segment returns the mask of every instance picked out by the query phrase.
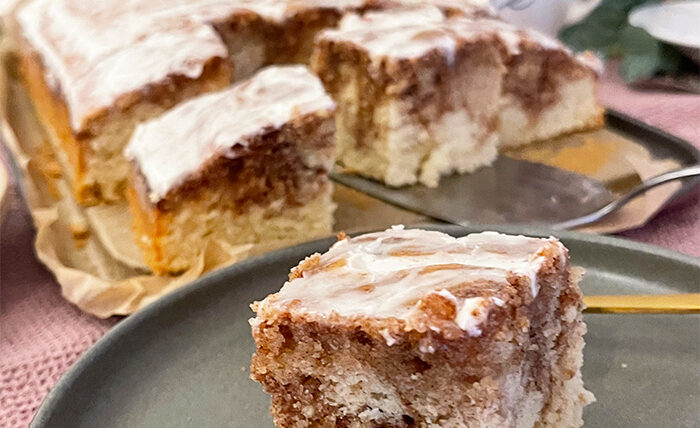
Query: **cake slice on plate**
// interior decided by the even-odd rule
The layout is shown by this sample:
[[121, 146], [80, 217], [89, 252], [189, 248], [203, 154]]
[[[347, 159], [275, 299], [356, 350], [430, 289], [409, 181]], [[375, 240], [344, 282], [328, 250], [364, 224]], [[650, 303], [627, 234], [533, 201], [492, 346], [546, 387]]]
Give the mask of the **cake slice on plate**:
[[250, 321], [257, 349], [251, 365], [252, 376], [271, 395], [274, 420], [278, 427], [330, 427], [343, 426], [374, 427], [579, 427], [582, 423], [582, 408], [594, 398], [584, 389], [581, 374], [583, 338], [586, 328], [582, 320], [582, 299], [576, 276], [572, 274], [566, 249], [556, 238], [542, 239], [486, 232], [455, 238], [439, 232], [396, 228], [350, 238], [341, 236], [328, 252], [310, 256], [293, 269], [283, 289], [252, 306], [257, 316]]
[[382, 181], [391, 186], [399, 186], [419, 182], [428, 186], [436, 186], [441, 175], [456, 172], [463, 173], [491, 163], [497, 155], [498, 119], [503, 78], [506, 70], [504, 65], [505, 47], [494, 31], [482, 31], [479, 23], [460, 13], [451, 18], [439, 8], [432, 6], [416, 6], [349, 16], [343, 19], [338, 29], [324, 31], [319, 35], [311, 65], [339, 105], [337, 120], [339, 163], [347, 169]]
[[132, 162], [134, 172], [133, 187], [128, 193], [137, 241], [143, 250], [147, 264], [157, 273], [177, 273], [193, 265], [210, 239], [232, 245], [303, 241], [331, 232], [334, 205], [331, 200], [332, 187], [327, 175], [335, 159], [334, 132], [334, 103], [325, 92], [320, 81], [303, 66], [268, 66], [250, 79], [221, 92], [205, 95], [183, 103], [160, 117], [138, 126], [124, 155]]

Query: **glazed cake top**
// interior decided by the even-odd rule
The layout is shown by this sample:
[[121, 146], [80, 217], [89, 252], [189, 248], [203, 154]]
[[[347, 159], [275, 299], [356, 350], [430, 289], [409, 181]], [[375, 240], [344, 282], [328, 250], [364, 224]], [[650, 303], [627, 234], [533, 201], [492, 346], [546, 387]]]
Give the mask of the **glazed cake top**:
[[597, 74], [601, 74], [603, 65], [600, 59], [593, 54], [587, 51], [575, 56], [566, 46], [556, 39], [532, 29], [520, 28], [501, 20], [490, 18], [476, 20], [477, 25], [483, 26], [484, 30], [495, 32], [507, 48], [509, 55], [513, 56], [518, 55], [522, 52], [523, 46], [527, 44], [543, 50], [562, 52], [570, 56], [581, 65], [589, 69]]
[[456, 310], [454, 320], [459, 327], [473, 336], [481, 335], [480, 324], [484, 321], [490, 307], [505, 304], [498, 296], [499, 286], [507, 285], [513, 274], [530, 286], [532, 296], [537, 295], [539, 288], [537, 281], [539, 271], [548, 254], [566, 256], [566, 249], [555, 238], [545, 239], [505, 235], [494, 232], [486, 232], [455, 238], [443, 233], [395, 226], [388, 230], [340, 240], [322, 255], [309, 257], [291, 272], [290, 279], [277, 294], [267, 298], [261, 305], [328, 316], [332, 312], [348, 317], [358, 316], [408, 319], [426, 298], [432, 295], [440, 295], [453, 303]]
[[140, 5], [149, 3], [136, 0], [105, 0], [97, 2], [88, 2], [80, 0], [35, 0], [21, 10], [18, 17], [24, 36], [41, 57], [49, 86], [63, 96], [68, 107], [72, 128], [76, 131], [84, 130], [92, 117], [116, 102], [118, 98], [152, 84], [164, 81], [168, 76], [179, 75], [194, 79], [200, 76], [206, 63], [214, 57], [226, 58], [227, 54], [225, 47], [213, 29], [192, 17], [156, 13], [155, 6], [150, 9]]
[[367, 51], [375, 59], [380, 60], [385, 57], [412, 58], [421, 56], [431, 50], [436, 49], [442, 50], [449, 56], [454, 52], [458, 39], [466, 35], [455, 32], [446, 16], [440, 8], [433, 6], [416, 6], [384, 12], [372, 12], [362, 15], [352, 14], [343, 18], [338, 29], [326, 30], [322, 32], [320, 37], [325, 39], [343, 42], [349, 42]]
[[207, 162], [216, 157], [234, 158], [247, 152], [247, 139], [271, 130], [278, 129], [295, 117], [317, 113], [331, 114], [336, 105], [326, 93], [320, 81], [302, 65], [290, 66], [274, 66], [263, 69], [251, 78], [223, 91], [200, 96], [183, 103], [157, 118], [137, 126], [130, 142], [125, 151], [126, 157], [132, 161], [145, 180], [149, 192], [148, 197], [152, 203], [158, 202], [171, 190], [199, 172]]
[[240, 13], [253, 13], [272, 21], [281, 21], [299, 11], [311, 8], [355, 9], [369, 0], [102, 0], [98, 1], [72, 0], [34, 0], [19, 11], [18, 18], [24, 37], [41, 58], [46, 74], [46, 79], [52, 89], [62, 94], [68, 107], [72, 128], [77, 132], [84, 130], [95, 115], [117, 103], [119, 99], [153, 84], [163, 83], [169, 76], [183, 76], [194, 80], [200, 76], [206, 63], [213, 58], [227, 58], [226, 47], [210, 24]]
[[437, 7], [446, 13], [451, 15], [482, 16], [497, 16], [496, 10], [490, 6], [489, 0], [394, 0], [392, 6], [407, 7], [433, 6]]
[[205, 21], [209, 22], [225, 19], [234, 14], [251, 12], [267, 20], [280, 23], [301, 11], [312, 9], [331, 9], [340, 11], [358, 9], [367, 5], [371, 0], [156, 0], [180, 13], [196, 13]]
[[[368, 52], [375, 61], [381, 61], [387, 58], [417, 58], [432, 50], [441, 50], [450, 62], [458, 45], [462, 42], [476, 39], [486, 35], [493, 35], [504, 45], [509, 55], [519, 55], [523, 43], [529, 43], [546, 50], [557, 50], [571, 55], [570, 51], [558, 41], [533, 30], [521, 29], [490, 16], [490, 12], [477, 6], [462, 8], [462, 13], [454, 15], [446, 13], [449, 9], [444, 5], [429, 5], [408, 6], [400, 9], [369, 12], [362, 15], [350, 14], [343, 18], [338, 29], [323, 30], [321, 38], [338, 42], [348, 42]], [[596, 64], [592, 55], [586, 55], [576, 59], [586, 66], [595, 69]]]

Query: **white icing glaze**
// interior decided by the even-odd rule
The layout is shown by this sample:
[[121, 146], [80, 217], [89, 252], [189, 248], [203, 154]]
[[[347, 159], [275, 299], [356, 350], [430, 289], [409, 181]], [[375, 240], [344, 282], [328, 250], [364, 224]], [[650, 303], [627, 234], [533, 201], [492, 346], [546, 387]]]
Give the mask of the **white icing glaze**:
[[383, 329], [379, 331], [381, 335], [382, 335], [385, 340], [386, 344], [389, 346], [393, 346], [397, 341], [390, 333], [387, 329]]
[[[432, 292], [449, 300], [455, 305], [456, 313], [454, 320], [457, 325], [471, 336], [476, 337], [482, 334], [481, 326], [488, 316], [489, 300], [500, 307], [504, 302], [499, 298], [492, 296], [487, 299], [480, 297], [474, 297], [463, 299], [458, 299], [446, 289], [442, 289], [437, 292]], [[498, 301], [502, 302], [499, 306]]]
[[366, 5], [369, 0], [175, 0], [157, 0], [164, 1], [171, 7], [184, 14], [196, 14], [204, 21], [218, 21], [240, 12], [251, 12], [266, 20], [281, 23], [295, 15], [296, 13], [311, 9], [330, 9], [340, 11], [358, 9]]
[[109, 0], [91, 1], [79, 0], [34, 0], [20, 11], [18, 17], [24, 37], [39, 54], [44, 64], [49, 84], [63, 95], [67, 104], [73, 129], [79, 131], [85, 129], [92, 115], [115, 104], [119, 97], [165, 81], [168, 77], [178, 75], [193, 79], [200, 77], [205, 64], [213, 58], [224, 58], [228, 56], [225, 46], [209, 23], [227, 19], [238, 13], [253, 13], [271, 21], [280, 22], [302, 10], [322, 8], [343, 10], [361, 7], [368, 0]]
[[[504, 301], [496, 295], [500, 287], [507, 286], [510, 274], [529, 282], [530, 292], [535, 296], [538, 288], [536, 280], [545, 258], [537, 254], [544, 248], [553, 248], [553, 254], [565, 257], [565, 249], [555, 238], [543, 239], [505, 235], [494, 232], [485, 232], [457, 238], [438, 232], [413, 229], [392, 228], [383, 232], [373, 233], [339, 241], [319, 258], [318, 265], [302, 269], [301, 276], [286, 283], [278, 294], [268, 297], [269, 304], [282, 307], [293, 305], [294, 309], [325, 316], [333, 312], [343, 316], [393, 317], [408, 320], [419, 308], [420, 300], [431, 294], [436, 294], [454, 304], [456, 311], [454, 322], [471, 336], [478, 336], [491, 306], [504, 306]], [[478, 297], [456, 298], [465, 293], [475, 292]]]
[[18, 16], [24, 36], [41, 57], [48, 75], [46, 80], [62, 93], [68, 106], [72, 127], [77, 131], [83, 130], [88, 119], [99, 110], [112, 105], [118, 97], [141, 89], [150, 84], [161, 82], [169, 76], [176, 75], [197, 78], [201, 73], [206, 62], [215, 57], [225, 58], [227, 54], [224, 46], [212, 28], [186, 16], [171, 16], [152, 13], [135, 13], [142, 2], [134, 0], [105, 0], [98, 2], [87, 2], [76, 0], [35, 0], [20, 11]]
[[604, 62], [597, 56], [593, 53], [589, 51], [585, 51], [575, 56], [576, 60], [583, 65], [588, 68], [594, 71], [599, 77], [603, 74], [605, 69]]
[[417, 58], [432, 50], [439, 50], [445, 55], [447, 62], [451, 63], [458, 43], [474, 39], [489, 34], [495, 35], [505, 46], [509, 55], [520, 55], [523, 42], [530, 42], [546, 50], [554, 50], [565, 52], [581, 64], [595, 71], [593, 62], [584, 58], [574, 57], [566, 47], [556, 40], [533, 30], [518, 28], [501, 20], [485, 17], [475, 18], [468, 13], [456, 16], [447, 16], [444, 11], [446, 5], [434, 0], [431, 5], [405, 7], [401, 9], [366, 13], [361, 16], [352, 14], [343, 19], [338, 29], [327, 30], [322, 33], [321, 37], [340, 42], [350, 42], [367, 51], [375, 63], [390, 58]]
[[456, 323], [471, 336], [480, 336], [482, 333], [481, 326], [488, 316], [488, 307], [489, 303], [484, 298], [478, 297], [464, 299], [458, 307], [457, 315], [455, 319]]
[[443, 51], [449, 58], [453, 55], [458, 35], [453, 32], [446, 23], [446, 18], [438, 7], [426, 6], [379, 12], [366, 13], [362, 16], [356, 15], [345, 16], [337, 30], [327, 30], [323, 32], [321, 37], [341, 41], [348, 41], [366, 49], [375, 60], [380, 60], [384, 57], [412, 58], [420, 56], [431, 50], [437, 49]]
[[468, 14], [477, 14], [482, 15], [484, 14], [495, 15], [497, 10], [490, 6], [489, 0], [397, 0], [395, 1], [399, 6], [418, 5], [430, 5], [438, 7], [449, 12], [460, 12]]
[[567, 47], [557, 40], [544, 34], [532, 29], [521, 29], [503, 21], [492, 19], [482, 19], [478, 21], [486, 27], [496, 31], [499, 37], [507, 47], [510, 55], [519, 55], [521, 52], [521, 43], [526, 42], [534, 43], [543, 49], [553, 51], [559, 51], [565, 53], [581, 65], [589, 69], [598, 75], [602, 74], [603, 65], [599, 58], [590, 52], [574, 55]]
[[250, 79], [221, 92], [201, 96], [183, 103], [158, 118], [140, 125], [135, 130], [130, 143], [125, 150], [125, 156], [134, 163], [143, 176], [150, 191], [149, 198], [153, 203], [159, 201], [171, 190], [199, 171], [205, 163], [217, 156], [236, 157], [246, 152], [246, 138], [278, 128], [297, 116], [332, 110], [336, 107], [325, 91], [321, 83], [304, 65], [267, 67]]

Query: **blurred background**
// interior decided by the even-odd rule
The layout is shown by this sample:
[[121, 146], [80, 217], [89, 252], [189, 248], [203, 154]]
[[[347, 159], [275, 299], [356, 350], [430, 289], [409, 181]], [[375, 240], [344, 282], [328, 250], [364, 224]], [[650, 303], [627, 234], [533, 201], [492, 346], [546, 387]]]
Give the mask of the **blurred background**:
[[700, 62], [700, 1], [598, 0], [520, 0], [505, 2], [493, 2], [498, 7], [503, 7], [502, 15], [511, 22], [536, 29], [552, 36], [557, 36], [574, 51], [591, 50], [603, 59], [612, 60], [612, 65], [626, 83], [640, 89], [649, 88], [684, 91], [700, 94], [700, 76], [698, 66]]

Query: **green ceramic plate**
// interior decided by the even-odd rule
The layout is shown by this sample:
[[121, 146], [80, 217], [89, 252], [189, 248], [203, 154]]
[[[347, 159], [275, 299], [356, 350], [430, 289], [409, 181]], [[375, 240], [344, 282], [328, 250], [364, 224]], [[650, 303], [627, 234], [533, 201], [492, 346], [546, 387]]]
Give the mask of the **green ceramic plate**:
[[[123, 321], [86, 353], [58, 383], [44, 401], [30, 427], [102, 427], [272, 427], [267, 398], [258, 385], [248, 378], [249, 359], [254, 349], [247, 320], [252, 314], [248, 305], [281, 288], [290, 268], [309, 253], [326, 250], [333, 240], [325, 239], [274, 252], [221, 270], [173, 293]], [[584, 377], [587, 387], [595, 393], [598, 401], [586, 408], [584, 418], [588, 427], [697, 427], [700, 396], [700, 317], [696, 315], [591, 315], [585, 316], [589, 329], [586, 339]], [[557, 233], [571, 251], [572, 262], [588, 269], [582, 287], [585, 293], [667, 293], [700, 291], [700, 261], [661, 249], [612, 238], [571, 233]], [[438, 225], [435, 229], [458, 235], [480, 230]], [[536, 229], [499, 227], [503, 231], [530, 234], [548, 234]]]

